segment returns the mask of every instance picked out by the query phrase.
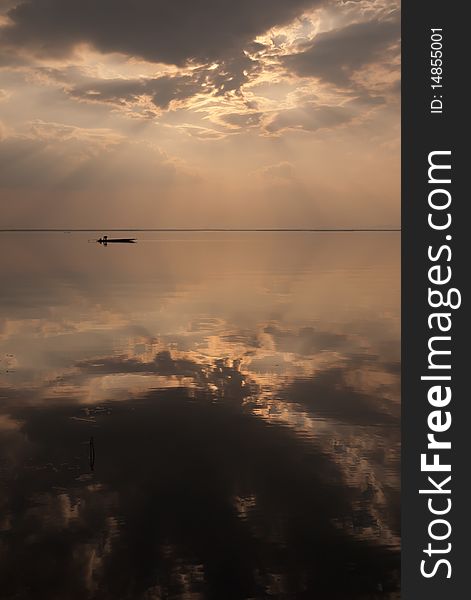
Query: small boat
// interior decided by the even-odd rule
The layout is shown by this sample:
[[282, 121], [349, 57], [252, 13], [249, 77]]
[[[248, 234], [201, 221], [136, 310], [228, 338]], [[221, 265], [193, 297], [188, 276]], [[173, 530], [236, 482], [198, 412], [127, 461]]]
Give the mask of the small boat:
[[97, 240], [97, 242], [106, 246], [109, 243], [136, 243], [136, 239], [134, 238], [108, 238], [108, 236], [103, 236], [103, 237]]

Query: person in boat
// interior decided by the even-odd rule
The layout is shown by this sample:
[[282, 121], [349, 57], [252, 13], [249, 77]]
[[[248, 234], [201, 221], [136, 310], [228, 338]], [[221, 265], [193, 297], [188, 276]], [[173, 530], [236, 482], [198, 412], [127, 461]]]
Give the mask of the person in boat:
[[106, 246], [109, 243], [135, 243], [136, 240], [133, 238], [123, 238], [109, 239], [108, 236], [104, 235], [103, 237], [98, 240], [97, 239], [98, 243], [102, 244]]

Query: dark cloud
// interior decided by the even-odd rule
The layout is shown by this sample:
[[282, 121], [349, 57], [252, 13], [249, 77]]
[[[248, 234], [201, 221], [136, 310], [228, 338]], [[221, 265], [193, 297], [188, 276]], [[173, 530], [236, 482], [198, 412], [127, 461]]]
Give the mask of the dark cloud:
[[70, 52], [77, 43], [89, 43], [102, 52], [118, 52], [152, 61], [182, 66], [189, 61], [206, 62], [237, 55], [252, 43], [255, 37], [271, 27], [291, 20], [307, 8], [320, 4], [322, 0], [238, 0], [201, 0], [197, 2], [168, 0], [99, 0], [28, 0], [7, 12], [12, 24], [3, 34], [6, 42], [46, 56], [62, 56]]
[[150, 81], [145, 84], [146, 91], [150, 94], [153, 103], [158, 107], [163, 108], [167, 108], [172, 101], [177, 100], [184, 100], [202, 91], [202, 80], [200, 77], [182, 76], [173, 77], [169, 76], [165, 76]]
[[198, 93], [206, 91], [202, 85], [205, 77], [188, 75], [180, 75], [178, 76], [165, 76], [148, 79], [98, 79], [73, 87], [68, 91], [71, 96], [78, 99], [89, 101], [117, 104], [121, 105], [136, 102], [143, 96], [148, 96], [156, 107], [163, 109], [167, 109], [172, 101], [184, 100]]
[[258, 62], [244, 55], [235, 58], [221, 61], [216, 69], [211, 66], [196, 67], [176, 74], [166, 74], [156, 77], [125, 78], [103, 79], [89, 76], [84, 70], [77, 67], [68, 66], [62, 69], [41, 67], [36, 69], [37, 74], [44, 79], [61, 85], [66, 93], [74, 98], [91, 102], [108, 103], [123, 106], [136, 104], [145, 96], [159, 109], [167, 110], [173, 102], [184, 101], [199, 94], [210, 94], [214, 96], [222, 96], [229, 92], [239, 93], [240, 87], [245, 83], [261, 68]]
[[400, 31], [400, 25], [398, 20], [392, 19], [383, 21], [375, 20], [351, 24], [343, 28], [337, 29], [317, 35], [312, 43], [306, 46], [302, 52], [287, 56], [283, 59], [284, 66], [299, 76], [316, 77], [328, 82], [343, 86], [348, 84], [353, 73], [361, 68], [378, 60], [387, 49], [399, 41]]
[[263, 115], [263, 113], [257, 112], [242, 114], [244, 113], [232, 113], [222, 116], [221, 120], [235, 127], [245, 129], [249, 127], [258, 126]]
[[[133, 103], [143, 96], [147, 96], [157, 108], [168, 109], [172, 101], [184, 101], [198, 94], [212, 94], [217, 96], [238, 90], [248, 79], [249, 73], [253, 73], [257, 68], [255, 62], [243, 55], [239, 59], [222, 62], [218, 69], [204, 68], [197, 68], [188, 73], [177, 75], [165, 75], [154, 78], [126, 79], [92, 79], [79, 76], [80, 83], [72, 85], [65, 90], [73, 97], [89, 101], [119, 104]], [[67, 75], [51, 72], [47, 74], [60, 82], [68, 83]]]
[[76, 98], [107, 103], [114, 103], [121, 104], [136, 101], [145, 91], [144, 80], [134, 79], [121, 79], [98, 79], [89, 81], [85, 84], [81, 84], [71, 88], [69, 92], [71, 96]]

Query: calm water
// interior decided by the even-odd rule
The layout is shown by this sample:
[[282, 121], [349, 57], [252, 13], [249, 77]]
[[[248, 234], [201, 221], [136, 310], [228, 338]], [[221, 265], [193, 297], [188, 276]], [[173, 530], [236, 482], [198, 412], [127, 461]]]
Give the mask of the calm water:
[[0, 565], [1, 598], [63, 600], [142, 600], [369, 599], [398, 597], [399, 559], [400, 356], [399, 233], [219, 234], [138, 234], [138, 244], [102, 247], [87, 241], [91, 234], [0, 234]]

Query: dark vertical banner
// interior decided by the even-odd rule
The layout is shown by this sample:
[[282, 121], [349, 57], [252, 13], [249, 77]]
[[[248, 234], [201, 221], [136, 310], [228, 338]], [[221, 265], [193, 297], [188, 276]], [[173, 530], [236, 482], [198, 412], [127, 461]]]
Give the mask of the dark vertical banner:
[[467, 140], [469, 133], [468, 103], [466, 99], [470, 34], [463, 3], [432, 2], [404, 2], [402, 8], [402, 332], [402, 595], [405, 600], [461, 599], [469, 596], [470, 520], [471, 502], [470, 483], [471, 432], [470, 399], [467, 376], [470, 371], [468, 341], [470, 335], [468, 294], [470, 233], [467, 219], [469, 195], [465, 182], [469, 175]]

